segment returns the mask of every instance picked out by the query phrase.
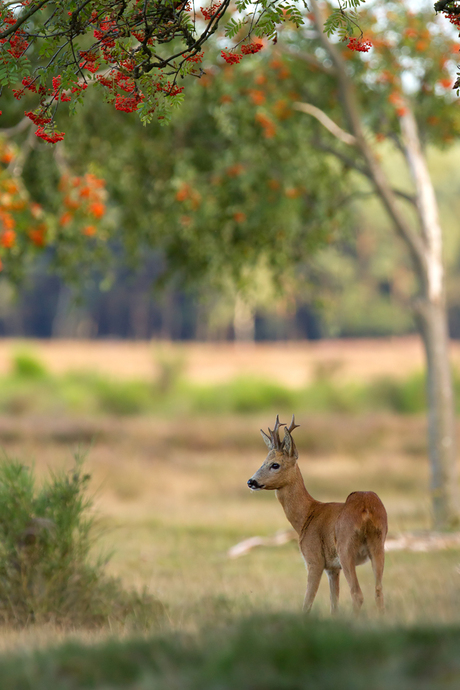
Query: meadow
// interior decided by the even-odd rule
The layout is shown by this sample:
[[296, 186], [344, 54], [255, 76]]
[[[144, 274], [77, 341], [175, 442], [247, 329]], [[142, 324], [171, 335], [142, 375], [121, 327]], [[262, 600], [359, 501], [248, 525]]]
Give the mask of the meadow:
[[[394, 344], [394, 371], [387, 365], [385, 389], [392, 393], [372, 408], [368, 402], [381, 372], [377, 344], [373, 374], [369, 363], [359, 376], [356, 364], [336, 363], [341, 349], [336, 347], [333, 358], [315, 352], [316, 362], [297, 388], [276, 382], [284, 396], [259, 403], [267, 356], [251, 351], [253, 386], [238, 384], [238, 407], [222, 394], [234, 383], [230, 348], [225, 350], [226, 376], [216, 380], [217, 355], [208, 358], [215, 373], [202, 371], [210, 386], [208, 407], [197, 401], [196, 382], [186, 374], [187, 349], [163, 355], [163, 363], [150, 377], [151, 399], [138, 409], [114, 408], [93, 401], [102, 381], [117, 399], [123, 386], [140, 386], [130, 375], [117, 377], [115, 369], [74, 374], [71, 358], [57, 370], [35, 349], [27, 352], [10, 345], [1, 394], [4, 406], [8, 401], [7, 389], [22, 390], [22, 405], [4, 407], [0, 422], [0, 439], [5, 455], [33, 468], [40, 484], [51, 472], [72, 469], [74, 451], [88, 450], [84, 468], [91, 476], [88, 492], [94, 500], [92, 511], [98, 536], [93, 553], [111, 554], [104, 569], [127, 590], [146, 591], [162, 604], [161, 612], [120, 621], [115, 615], [103, 626], [83, 625], [68, 627], [51, 622], [20, 627], [3, 625], [0, 630], [0, 674], [2, 690], [97, 688], [273, 688], [336, 687], [339, 680], [344, 688], [458, 688], [460, 669], [457, 652], [460, 635], [460, 552], [454, 549], [431, 552], [388, 552], [384, 582], [387, 609], [384, 621], [378, 619], [373, 602], [373, 579], [369, 564], [358, 569], [366, 603], [360, 621], [353, 621], [348, 588], [342, 580], [340, 618], [330, 622], [328, 584], [324, 577], [311, 616], [306, 622], [300, 612], [307, 577], [295, 541], [279, 547], [261, 547], [236, 560], [228, 557], [230, 547], [253, 535], [268, 536], [289, 526], [273, 493], [251, 494], [245, 483], [266, 457], [259, 430], [273, 424], [275, 412], [289, 416], [294, 410], [301, 427], [295, 431], [306, 487], [319, 500], [343, 500], [351, 490], [370, 489], [377, 491], [387, 507], [391, 534], [430, 528], [430, 501], [423, 401], [413, 408], [420, 396], [420, 374], [411, 367], [413, 341]], [[69, 381], [93, 381], [84, 394], [94, 404], [89, 412], [79, 409], [84, 393], [68, 395]], [[368, 342], [359, 360], [358, 343], [353, 344], [353, 363], [371, 361]], [[299, 347], [290, 367], [308, 366], [308, 354]], [[323, 404], [308, 405], [308, 396], [321, 387]], [[344, 390], [356, 402], [338, 405]], [[279, 362], [283, 361], [287, 348], [279, 347]]]

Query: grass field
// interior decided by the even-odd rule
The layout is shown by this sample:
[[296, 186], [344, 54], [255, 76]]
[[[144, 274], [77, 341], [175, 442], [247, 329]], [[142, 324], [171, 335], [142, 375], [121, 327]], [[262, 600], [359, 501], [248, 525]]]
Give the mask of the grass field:
[[[146, 588], [166, 606], [166, 615], [139, 628], [116, 625], [96, 630], [63, 630], [53, 626], [0, 630], [0, 690], [24, 690], [125, 687], [134, 690], [152, 688], [241, 688], [251, 690], [283, 688], [325, 687], [420, 688], [451, 688], [459, 685], [458, 642], [460, 638], [460, 552], [454, 549], [432, 553], [389, 552], [387, 557], [384, 583], [388, 613], [381, 622], [374, 611], [371, 568], [366, 564], [359, 569], [366, 605], [360, 622], [353, 622], [347, 584], [342, 581], [342, 616], [331, 625], [326, 577], [314, 605], [314, 616], [305, 624], [300, 613], [307, 573], [293, 541], [281, 547], [256, 549], [238, 560], [226, 557], [229, 547], [252, 535], [270, 535], [288, 526], [279, 503], [270, 491], [251, 495], [245, 483], [265, 458], [265, 448], [258, 430], [273, 424], [272, 412], [241, 415], [148, 415], [126, 417], [21, 415], [0, 417], [0, 440], [7, 455], [34, 466], [39, 477], [54, 469], [71, 466], [74, 448], [89, 447], [87, 462], [100, 533], [99, 549], [114, 553], [106, 568], [110, 574], [120, 577], [125, 587]], [[351, 490], [372, 489], [378, 492], [387, 507], [391, 532], [429, 529], [430, 513], [424, 415], [356, 414], [302, 414], [296, 435], [305, 482], [312, 495], [321, 500], [343, 500]], [[411, 373], [409, 368], [392, 373]]]

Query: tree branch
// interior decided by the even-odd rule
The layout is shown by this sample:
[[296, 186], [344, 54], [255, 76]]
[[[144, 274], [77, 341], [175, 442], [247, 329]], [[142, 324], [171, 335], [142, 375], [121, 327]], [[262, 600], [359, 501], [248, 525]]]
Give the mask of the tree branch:
[[[331, 154], [340, 160], [348, 167], [358, 172], [369, 179], [372, 183], [373, 179], [370, 171], [358, 163], [352, 158], [347, 156], [340, 151], [317, 140], [311, 143], [323, 151]], [[415, 207], [417, 206], [416, 199], [414, 196], [395, 188], [391, 188], [394, 195], [408, 202]]]
[[[23, 169], [30, 152], [37, 146], [38, 140], [35, 135], [36, 128], [31, 126], [26, 138], [22, 144], [17, 157], [12, 160], [7, 169], [10, 174], [14, 177], [19, 177], [22, 175]], [[27, 118], [23, 118], [27, 120], [32, 126], [32, 122]]]
[[307, 103], [295, 102], [293, 108], [310, 115], [316, 119], [330, 132], [338, 139], [344, 143], [353, 146], [357, 145], [357, 141], [355, 137], [339, 127], [326, 113], [317, 107]]
[[328, 75], [335, 76], [335, 70], [331, 67], [327, 67], [322, 63], [314, 56], [306, 52], [302, 51], [292, 51], [287, 45], [278, 45], [281, 52], [292, 57], [299, 59], [307, 63], [313, 67], [324, 73]]
[[35, 6], [31, 7], [29, 11], [19, 17], [15, 24], [10, 26], [9, 28], [4, 31], [0, 33], [0, 39], [3, 39], [16, 32], [19, 27], [30, 17], [40, 10], [49, 0], [42, 0]]
[[19, 123], [12, 127], [8, 128], [0, 128], [0, 134], [8, 137], [12, 137], [26, 130], [32, 123], [30, 119], [24, 116], [19, 122]]

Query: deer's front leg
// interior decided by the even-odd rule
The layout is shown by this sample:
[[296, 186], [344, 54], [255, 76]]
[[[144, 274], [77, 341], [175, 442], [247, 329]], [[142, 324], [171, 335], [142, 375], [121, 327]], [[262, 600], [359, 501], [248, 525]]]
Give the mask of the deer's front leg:
[[306, 593], [303, 606], [303, 610], [305, 613], [309, 613], [317, 592], [324, 568], [323, 564], [312, 563], [314, 564], [307, 564], [308, 571], [307, 586]]

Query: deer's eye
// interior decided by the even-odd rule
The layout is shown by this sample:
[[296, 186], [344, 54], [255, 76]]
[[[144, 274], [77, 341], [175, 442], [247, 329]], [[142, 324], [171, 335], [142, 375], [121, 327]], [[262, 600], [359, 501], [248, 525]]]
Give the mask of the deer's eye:
[[278, 463], [273, 463], [270, 468], [271, 469], [276, 470], [280, 468], [280, 464]]

